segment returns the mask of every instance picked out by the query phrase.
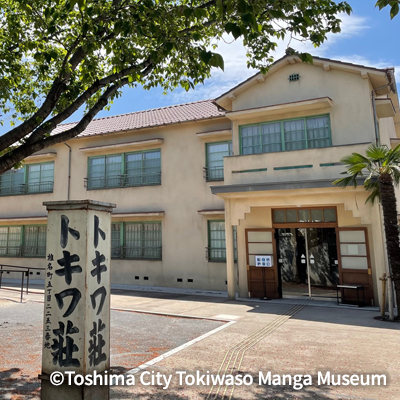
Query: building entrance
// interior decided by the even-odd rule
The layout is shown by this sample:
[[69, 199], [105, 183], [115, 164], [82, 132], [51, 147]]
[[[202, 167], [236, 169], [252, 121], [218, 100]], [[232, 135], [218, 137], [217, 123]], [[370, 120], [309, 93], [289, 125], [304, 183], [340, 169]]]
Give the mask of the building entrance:
[[276, 229], [276, 244], [278, 264], [279, 296], [284, 298], [297, 297], [317, 298], [326, 300], [331, 299], [336, 299], [336, 285], [339, 284], [339, 269], [336, 228], [302, 228], [284, 228]]

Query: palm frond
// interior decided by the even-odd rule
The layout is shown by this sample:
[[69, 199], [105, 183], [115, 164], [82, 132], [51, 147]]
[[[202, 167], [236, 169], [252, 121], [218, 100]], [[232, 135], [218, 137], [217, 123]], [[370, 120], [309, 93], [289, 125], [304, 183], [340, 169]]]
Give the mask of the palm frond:
[[367, 203], [369, 202], [373, 204], [378, 199], [380, 202], [380, 188], [378, 178], [372, 174], [370, 174], [366, 180], [364, 182], [364, 188], [368, 191], [372, 193], [367, 197], [366, 202]]
[[369, 145], [366, 151], [366, 156], [373, 162], [378, 162], [382, 163], [387, 157], [389, 150], [389, 148], [385, 145], [377, 146], [374, 144], [370, 144], [372, 145]]
[[352, 175], [344, 178], [340, 178], [331, 183], [336, 186], [338, 186], [344, 188], [351, 185], [355, 187], [356, 189], [357, 185], [357, 177], [356, 175]]
[[343, 157], [340, 161], [341, 161], [341, 163], [347, 166], [355, 165], [356, 164], [360, 164], [364, 163], [365, 164], [365, 168], [367, 168], [370, 166], [371, 162], [369, 159], [362, 155], [358, 153], [352, 153], [351, 155]]
[[354, 164], [348, 168], [347, 173], [350, 175], [357, 175], [363, 176], [363, 175], [362, 171], [366, 169], [366, 167], [365, 163], [357, 163], [359, 164]]
[[387, 157], [387, 161], [386, 165], [392, 165], [390, 164], [398, 165], [400, 162], [400, 144], [393, 149], [389, 150]]
[[395, 185], [398, 186], [400, 182], [400, 167], [396, 165], [393, 165], [391, 169], [391, 174], [393, 178]]
[[381, 198], [379, 189], [375, 190], [372, 190], [370, 195], [367, 198], [365, 202], [365, 203], [369, 203], [374, 204], [377, 199], [379, 203], [381, 199]]

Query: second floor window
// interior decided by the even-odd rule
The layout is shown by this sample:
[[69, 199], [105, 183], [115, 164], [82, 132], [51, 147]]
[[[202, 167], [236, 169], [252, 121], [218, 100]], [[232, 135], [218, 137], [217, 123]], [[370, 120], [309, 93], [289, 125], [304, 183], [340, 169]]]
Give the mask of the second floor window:
[[256, 154], [274, 152], [298, 150], [316, 148], [327, 147], [331, 146], [331, 135], [329, 115], [318, 116], [264, 123], [240, 127], [241, 154]]
[[146, 151], [131, 153], [93, 157], [89, 158], [88, 168], [87, 189], [94, 189], [156, 185], [161, 184], [161, 150]]
[[118, 222], [112, 224], [112, 235], [111, 239], [112, 245], [112, 258], [140, 259], [155, 260], [162, 260], [162, 254], [161, 222], [134, 222], [128, 223]]
[[224, 157], [232, 155], [232, 141], [225, 141], [227, 142], [210, 143], [206, 144], [206, 167], [205, 169], [206, 181], [219, 181], [224, 180]]
[[15, 170], [13, 169], [8, 171], [0, 175], [0, 194], [5, 196], [10, 195], [30, 194], [39, 193], [46, 193], [53, 192], [54, 176], [54, 162], [47, 162], [49, 163], [31, 164], [26, 165], [23, 167]]

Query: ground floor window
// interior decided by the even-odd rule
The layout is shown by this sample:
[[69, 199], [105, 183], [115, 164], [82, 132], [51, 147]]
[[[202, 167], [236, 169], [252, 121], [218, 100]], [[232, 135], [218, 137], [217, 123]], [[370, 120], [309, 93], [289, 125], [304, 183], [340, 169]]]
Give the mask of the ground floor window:
[[46, 247], [47, 225], [38, 225], [36, 226], [6, 226], [0, 227], [0, 256], [23, 257], [45, 257], [46, 251]]
[[[221, 262], [226, 262], [226, 257], [225, 222], [224, 220], [208, 220], [208, 238], [207, 257], [208, 261]], [[237, 235], [236, 226], [234, 226], [232, 232], [233, 236], [234, 250], [234, 260], [237, 261]]]
[[112, 224], [112, 233], [111, 237], [112, 249], [112, 258], [140, 259], [157, 260], [162, 260], [162, 245], [161, 222], [117, 222]]

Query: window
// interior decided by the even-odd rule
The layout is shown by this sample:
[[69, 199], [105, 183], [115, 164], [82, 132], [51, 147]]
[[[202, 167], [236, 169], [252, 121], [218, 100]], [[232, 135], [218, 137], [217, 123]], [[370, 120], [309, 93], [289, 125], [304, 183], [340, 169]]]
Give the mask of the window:
[[337, 221], [336, 210], [335, 208], [318, 208], [310, 209], [299, 208], [295, 209], [281, 209], [273, 210], [273, 219], [274, 223], [302, 223], [306, 222], [319, 223], [323, 222], [326, 223], [334, 223]]
[[46, 253], [46, 244], [47, 230], [47, 226], [25, 226], [23, 230], [23, 239], [22, 256], [27, 257], [45, 257]]
[[120, 187], [122, 176], [122, 155], [115, 155], [113, 156], [109, 156], [97, 157], [89, 158], [88, 189], [96, 189], [112, 187]]
[[122, 223], [112, 223], [111, 226], [111, 258], [122, 258], [122, 248], [123, 244], [121, 244], [121, 227]]
[[206, 181], [219, 181], [224, 179], [224, 168], [223, 157], [232, 155], [232, 141], [225, 141], [227, 142], [210, 143], [206, 144], [206, 166], [205, 170], [206, 174]]
[[5, 256], [16, 256], [16, 257], [20, 256], [21, 250], [21, 239], [22, 227], [18, 226], [14, 227], [0, 227], [0, 255]]
[[25, 165], [24, 167], [14, 170], [10, 170], [0, 175], [0, 195], [4, 196], [9, 195], [29, 194], [36, 193], [46, 193], [53, 192], [54, 174], [54, 162], [47, 163], [33, 164]]
[[112, 224], [112, 234], [111, 238], [112, 244], [112, 257], [115, 258], [140, 259], [157, 260], [162, 260], [162, 247], [161, 226], [161, 222], [139, 222], [125, 223], [121, 222]]
[[[208, 238], [207, 259], [210, 261], [217, 261], [226, 262], [226, 252], [225, 229], [225, 221], [220, 220], [218, 221], [208, 221]], [[232, 232], [233, 236], [234, 252], [234, 260], [237, 261], [237, 237], [236, 226], [234, 226]]]
[[331, 136], [329, 114], [322, 116], [310, 117], [281, 121], [277, 121], [248, 126], [240, 126], [241, 148], [241, 155], [297, 150], [326, 147], [331, 146]]
[[133, 153], [128, 153], [117, 155], [110, 155], [95, 157], [90, 157], [88, 163], [88, 168], [87, 189], [97, 189], [121, 187], [131, 187], [138, 186], [157, 185], [161, 184], [161, 150], [157, 150], [145, 151]]
[[46, 244], [47, 228], [44, 224], [39, 226], [14, 226], [0, 227], [0, 256], [27, 257], [45, 257], [46, 251]]

